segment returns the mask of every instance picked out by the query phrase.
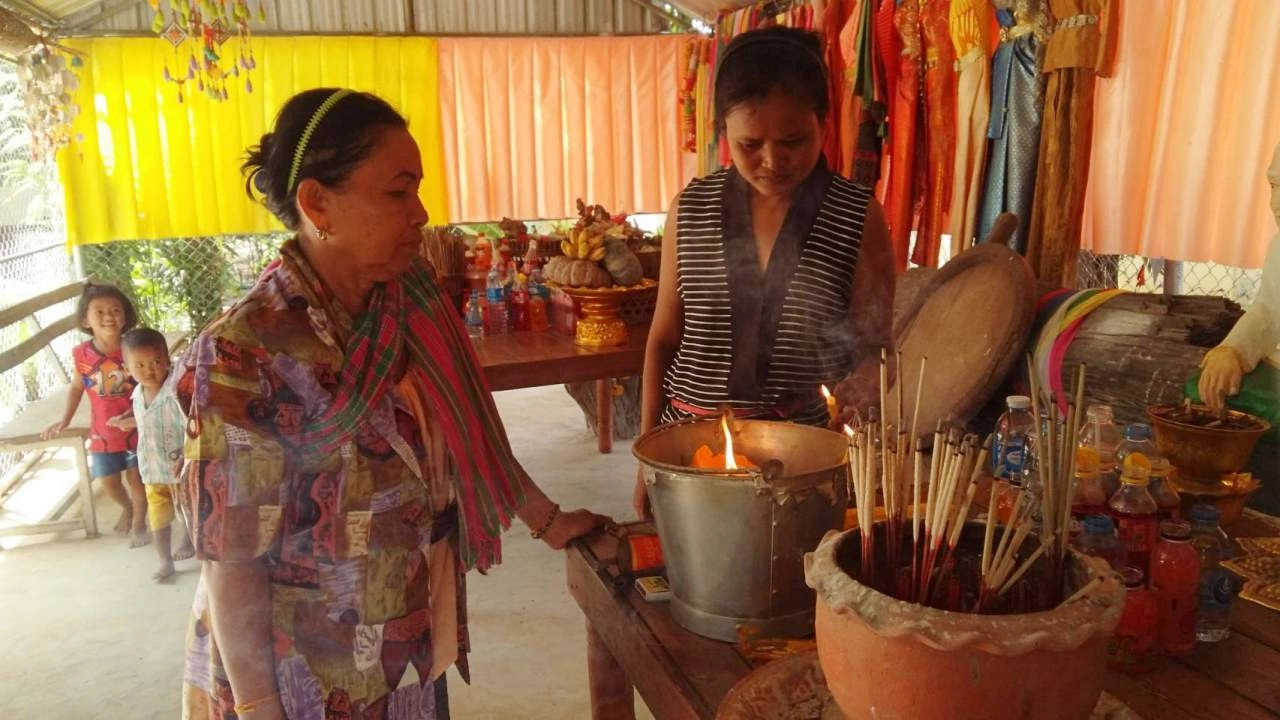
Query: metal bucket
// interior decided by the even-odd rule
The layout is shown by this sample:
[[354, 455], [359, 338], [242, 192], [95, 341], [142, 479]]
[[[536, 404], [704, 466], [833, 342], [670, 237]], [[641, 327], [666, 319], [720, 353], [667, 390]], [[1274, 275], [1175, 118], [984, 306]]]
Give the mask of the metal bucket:
[[815, 549], [827, 531], [841, 528], [848, 499], [847, 439], [841, 434], [816, 427], [756, 420], [730, 420], [736, 452], [763, 466], [761, 470], [707, 470], [691, 468], [693, 453], [703, 444], [720, 453], [725, 445], [719, 417], [681, 421], [656, 428], [635, 441], [633, 452], [641, 464], [662, 546], [672, 592], [671, 611], [675, 621], [692, 632], [723, 641], [736, 641], [739, 624], [757, 629], [772, 637], [811, 635], [816, 598], [804, 580], [803, 555]]

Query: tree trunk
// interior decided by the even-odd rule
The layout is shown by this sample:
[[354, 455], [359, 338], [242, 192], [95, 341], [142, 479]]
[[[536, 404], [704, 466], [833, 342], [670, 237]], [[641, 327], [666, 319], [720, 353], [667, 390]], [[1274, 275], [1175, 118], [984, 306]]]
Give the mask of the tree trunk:
[[1207, 351], [1221, 342], [1242, 314], [1240, 305], [1220, 297], [1125, 294], [1108, 301], [1088, 316], [1067, 351], [1063, 363], [1064, 375], [1081, 363], [1089, 365], [1086, 386], [1087, 402], [1111, 404], [1118, 422], [1147, 422], [1146, 409], [1148, 405], [1182, 401], [1182, 388]]
[[[611, 386], [614, 390], [613, 407], [613, 436], [615, 440], [629, 440], [637, 436], [640, 426], [640, 391], [641, 379], [637, 377], [612, 380]], [[581, 408], [588, 428], [594, 436], [597, 431], [596, 383], [592, 381], [579, 383], [565, 384], [565, 389]]]

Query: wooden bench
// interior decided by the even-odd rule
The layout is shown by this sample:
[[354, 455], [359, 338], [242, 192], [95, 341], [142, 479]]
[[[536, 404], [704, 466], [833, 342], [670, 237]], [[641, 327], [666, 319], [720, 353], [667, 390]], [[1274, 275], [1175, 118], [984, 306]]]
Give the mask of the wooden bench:
[[[82, 517], [77, 520], [49, 519], [33, 523], [0, 528], [0, 537], [54, 533], [83, 529], [89, 538], [98, 534], [86, 445], [90, 429], [90, 402], [83, 397], [71, 423], [59, 437], [48, 440], [41, 439], [42, 431], [62, 418], [66, 401], [66, 385], [62, 384], [43, 397], [25, 404], [17, 416], [0, 428], [0, 453], [28, 453], [9, 476], [15, 485], [40, 462], [47, 449], [70, 448], [78, 476], [77, 493]], [[47, 354], [50, 363], [65, 382], [71, 382], [66, 368], [71, 359], [58, 356], [49, 345], [65, 333], [78, 331], [80, 323], [75, 311], [47, 325], [42, 325], [35, 314], [82, 294], [86, 281], [77, 281], [45, 292], [0, 310], [0, 330], [24, 322], [32, 333], [28, 338], [0, 352], [0, 374], [18, 367], [38, 354]], [[186, 340], [186, 332], [164, 333], [172, 353]], [[62, 502], [54, 510], [64, 509], [70, 502]]]

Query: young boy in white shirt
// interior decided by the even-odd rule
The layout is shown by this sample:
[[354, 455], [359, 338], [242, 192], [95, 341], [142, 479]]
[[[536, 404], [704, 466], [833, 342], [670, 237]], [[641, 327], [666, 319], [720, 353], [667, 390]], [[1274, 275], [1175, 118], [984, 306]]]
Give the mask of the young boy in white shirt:
[[184, 528], [181, 547], [175, 552], [171, 552], [171, 526], [175, 517], [175, 504], [180, 502], [181, 492], [178, 475], [181, 464], [186, 419], [172, 388], [165, 383], [169, 374], [170, 364], [166, 340], [160, 332], [149, 328], [138, 328], [125, 333], [122, 339], [125, 368], [137, 382], [132, 398], [133, 417], [138, 433], [138, 463], [147, 501], [147, 519], [162, 566], [152, 577], [157, 582], [168, 582], [175, 572], [174, 561], [191, 558], [194, 553], [188, 529]]

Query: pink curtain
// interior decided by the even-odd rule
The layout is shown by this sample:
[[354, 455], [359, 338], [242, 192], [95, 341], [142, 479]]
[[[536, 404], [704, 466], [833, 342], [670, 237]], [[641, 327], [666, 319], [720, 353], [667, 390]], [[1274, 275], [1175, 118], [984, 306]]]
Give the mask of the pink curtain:
[[1264, 173], [1280, 135], [1280, 3], [1275, 0], [1215, 0], [1211, 2], [1186, 2], [1182, 0], [1145, 0], [1127, 5], [1120, 15], [1121, 26], [1114, 75], [1097, 83], [1093, 147], [1083, 229], [1083, 246], [1097, 253], [1123, 253], [1190, 261], [1211, 261], [1233, 266], [1260, 267], [1275, 226], [1268, 205], [1269, 189]]
[[483, 222], [508, 217], [526, 219], [575, 217], [575, 198], [603, 205], [615, 212], [664, 212], [692, 174], [696, 157], [682, 152], [679, 111], [679, 60], [686, 37], [658, 36], [581, 38], [459, 38], [439, 40], [439, 88], [451, 222]]

